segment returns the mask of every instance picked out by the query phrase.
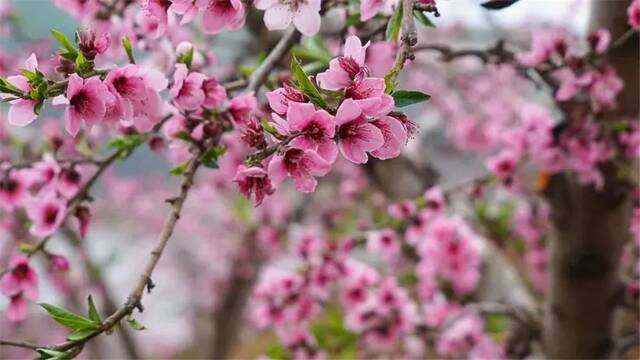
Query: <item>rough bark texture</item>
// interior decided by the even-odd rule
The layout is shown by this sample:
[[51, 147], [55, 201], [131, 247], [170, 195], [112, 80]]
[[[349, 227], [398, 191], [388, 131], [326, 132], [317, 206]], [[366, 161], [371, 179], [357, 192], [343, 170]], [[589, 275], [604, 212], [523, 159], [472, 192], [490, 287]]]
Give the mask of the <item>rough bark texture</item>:
[[[546, 354], [549, 358], [602, 358], [608, 356], [612, 343], [612, 323], [615, 297], [620, 285], [620, 259], [624, 243], [629, 237], [629, 223], [631, 202], [624, 185], [616, 178], [615, 169], [611, 166], [603, 168], [606, 184], [602, 191], [579, 185], [571, 175], [559, 175], [554, 177], [548, 190], [554, 225], [554, 234], [550, 249], [549, 276], [549, 287], [543, 323], [543, 341]], [[611, 53], [610, 60], [625, 81], [625, 88], [620, 98], [620, 109], [623, 114], [638, 117], [638, 41], [636, 36]], [[604, 27], [611, 31], [612, 39], [616, 39], [626, 31], [626, 9], [629, 1], [594, 1], [591, 28]]]

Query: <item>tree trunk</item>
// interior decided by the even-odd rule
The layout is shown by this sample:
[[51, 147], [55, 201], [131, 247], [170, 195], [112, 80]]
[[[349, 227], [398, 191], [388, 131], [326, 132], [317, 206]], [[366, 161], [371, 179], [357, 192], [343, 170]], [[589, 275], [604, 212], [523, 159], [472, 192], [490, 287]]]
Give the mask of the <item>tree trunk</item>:
[[[543, 342], [546, 355], [550, 358], [602, 358], [608, 356], [612, 343], [612, 322], [616, 295], [620, 287], [620, 265], [623, 246], [629, 238], [629, 220], [631, 212], [631, 202], [627, 185], [617, 178], [614, 165], [608, 164], [602, 168], [605, 179], [605, 186], [600, 192], [589, 186], [580, 186], [570, 174], [557, 175], [553, 178], [547, 193], [551, 204], [554, 229], [550, 248], [549, 273], [549, 285], [543, 322]], [[619, 99], [621, 114], [638, 117], [638, 42], [636, 37], [611, 52], [609, 60], [625, 81], [625, 88]], [[602, 27], [610, 29], [613, 41], [626, 32], [626, 11], [629, 1], [593, 1], [591, 29]]]

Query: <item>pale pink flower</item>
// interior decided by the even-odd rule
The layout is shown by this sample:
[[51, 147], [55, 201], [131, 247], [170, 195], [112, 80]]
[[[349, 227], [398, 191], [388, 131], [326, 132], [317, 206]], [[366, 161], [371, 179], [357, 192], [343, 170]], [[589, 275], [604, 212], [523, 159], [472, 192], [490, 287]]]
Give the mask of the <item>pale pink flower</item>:
[[11, 322], [17, 322], [21, 321], [25, 319], [27, 314], [27, 302], [22, 292], [20, 292], [14, 295], [9, 295], [10, 299], [9, 303], [7, 307], [7, 319]]
[[190, 22], [194, 19], [198, 12], [198, 8], [195, 3], [195, 0], [171, 0], [171, 5], [169, 6], [169, 10], [177, 14], [182, 15], [182, 18], [179, 25], [184, 25]]
[[273, 91], [267, 92], [265, 94], [272, 110], [277, 113], [282, 115], [286, 113], [288, 108], [289, 104], [294, 103], [303, 103], [307, 101], [303, 93], [297, 89], [285, 83], [282, 88], [279, 88]]
[[204, 74], [197, 72], [189, 72], [185, 64], [177, 64], [173, 77], [174, 81], [173, 85], [170, 90], [170, 94], [178, 106], [186, 110], [197, 110], [203, 103], [205, 99], [205, 92], [201, 89], [206, 78]]
[[304, 150], [314, 150], [330, 164], [334, 162], [337, 156], [337, 147], [333, 139], [336, 127], [334, 118], [324, 110], [315, 110], [314, 104], [291, 102], [287, 111], [287, 118], [290, 132], [299, 132], [303, 134], [298, 136], [290, 143], [292, 147]]
[[264, 16], [264, 20], [266, 27], [270, 30], [281, 30], [285, 29], [293, 22], [295, 27], [305, 36], [311, 36], [317, 33], [320, 28], [321, 18], [320, 16], [321, 0], [295, 0], [291, 1], [281, 0], [256, 0], [255, 7], [261, 10], [266, 10]]
[[79, 36], [79, 41], [78, 46], [80, 50], [85, 57], [90, 60], [94, 60], [97, 54], [101, 54], [107, 51], [110, 45], [111, 41], [110, 33], [106, 32], [99, 32], [95, 30], [91, 30], [89, 31], [82, 31], [78, 32]]
[[238, 30], [245, 24], [245, 6], [241, 0], [196, 0], [196, 6], [204, 11], [202, 21], [202, 28], [205, 33], [216, 34], [226, 30]]
[[7, 296], [11, 296], [23, 293], [28, 298], [32, 300], [36, 300], [38, 296], [38, 275], [29, 265], [27, 256], [22, 255], [17, 255], [12, 258], [9, 265], [9, 272], [4, 275], [0, 280], [0, 292]]
[[307, 193], [314, 191], [317, 185], [317, 181], [313, 176], [324, 176], [330, 171], [331, 165], [315, 151], [311, 150], [303, 150], [292, 148], [281, 154], [275, 154], [269, 163], [268, 170], [269, 176], [277, 187], [287, 176], [291, 176], [294, 180], [296, 187], [299, 191]]
[[205, 97], [202, 106], [208, 109], [212, 109], [220, 106], [227, 100], [227, 96], [226, 89], [219, 82], [216, 77], [209, 77], [203, 81], [202, 87]]
[[371, 252], [381, 254], [386, 260], [392, 260], [400, 254], [401, 244], [395, 231], [391, 229], [383, 229], [369, 233], [367, 237], [367, 250]]
[[518, 156], [512, 151], [508, 149], [506, 149], [491, 157], [486, 160], [485, 165], [490, 172], [494, 175], [500, 179], [507, 179], [513, 176], [515, 172], [517, 164], [519, 160]]
[[374, 125], [368, 122], [357, 103], [354, 100], [348, 99], [342, 103], [337, 112], [336, 117], [336, 123], [339, 127], [337, 132], [339, 139], [338, 147], [345, 158], [350, 161], [359, 164], [366, 163], [368, 159], [367, 153], [378, 149], [384, 144], [385, 140], [381, 131]]
[[640, 0], [634, 0], [631, 4], [627, 9], [628, 23], [632, 28], [636, 30], [640, 30]]
[[390, 116], [384, 116], [371, 122], [375, 126], [381, 131], [384, 141], [383, 145], [370, 153], [375, 157], [383, 160], [395, 158], [400, 155], [401, 149], [407, 140], [407, 134], [405, 129], [398, 120]]
[[104, 118], [107, 108], [107, 103], [113, 101], [113, 96], [99, 78], [95, 76], [88, 79], [83, 79], [76, 74], [72, 74], [69, 78], [66, 96], [60, 95], [53, 100], [54, 105], [68, 105], [65, 112], [66, 123], [65, 127], [68, 133], [75, 137], [79, 130], [81, 125], [84, 124], [90, 128], [96, 123]]
[[376, 15], [381, 12], [386, 15], [391, 15], [393, 12], [393, 8], [397, 5], [398, 1], [396, 0], [362, 0], [360, 3], [360, 17], [363, 22], [368, 20], [372, 18]]
[[272, 184], [265, 169], [256, 166], [248, 168], [244, 165], [239, 165], [232, 181], [238, 184], [240, 192], [248, 198], [250, 199], [253, 197], [254, 206], [259, 206], [267, 195], [271, 195], [276, 191]]
[[61, 224], [64, 219], [66, 210], [66, 201], [62, 199], [55, 197], [55, 195], [48, 195], [41, 198], [32, 199], [28, 203], [26, 207], [27, 214], [32, 223], [30, 231], [34, 236], [45, 237], [53, 234]]
[[608, 48], [611, 40], [611, 35], [607, 29], [599, 29], [590, 33], [589, 33], [587, 38], [591, 47], [596, 53], [601, 54], [605, 52]]
[[[35, 100], [29, 99], [17, 99], [11, 101], [8, 113], [8, 121], [11, 125], [18, 126], [24, 126], [28, 125], [36, 119], [37, 115], [34, 110], [37, 103]], [[8, 76], [6, 80], [23, 92], [28, 95], [31, 90], [32, 90], [27, 78], [22, 75]], [[25, 62], [25, 69], [32, 71], [36, 70], [38, 63], [35, 54], [31, 54]]]
[[316, 79], [319, 86], [324, 89], [334, 91], [343, 89], [352, 85], [355, 78], [360, 74], [360, 77], [364, 77], [363, 74], [366, 73], [365, 62], [366, 50], [369, 44], [368, 43], [363, 46], [360, 40], [357, 36], [351, 36], [346, 39], [344, 49], [344, 55], [340, 57], [331, 60], [327, 71], [317, 74]]
[[27, 190], [27, 176], [22, 172], [13, 170], [4, 176], [0, 177], [0, 207], [9, 210], [22, 205], [28, 195]]

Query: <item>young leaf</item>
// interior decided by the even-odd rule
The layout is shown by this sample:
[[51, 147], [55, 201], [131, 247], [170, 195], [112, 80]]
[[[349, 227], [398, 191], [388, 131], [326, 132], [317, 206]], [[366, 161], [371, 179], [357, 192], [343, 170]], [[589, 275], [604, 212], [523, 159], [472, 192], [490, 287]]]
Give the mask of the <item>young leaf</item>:
[[186, 171], [188, 166], [188, 162], [179, 165], [173, 168], [169, 171], [169, 174], [172, 175], [176, 176], [184, 174]]
[[90, 70], [91, 70], [92, 65], [93, 65], [91, 61], [86, 58], [82, 53], [78, 53], [75, 60], [76, 70], [80, 73], [84, 73]]
[[397, 42], [401, 28], [402, 18], [403, 9], [402, 2], [399, 2], [395, 12], [394, 12], [387, 25], [386, 32], [386, 40], [391, 41]]
[[188, 69], [190, 70], [192, 65], [194, 50], [192, 46], [189, 50], [182, 54], [178, 57], [178, 62], [181, 63], [185, 64]]
[[417, 9], [413, 11], [414, 18], [420, 22], [422, 24], [428, 27], [432, 27], [434, 28], [436, 27], [431, 20], [427, 17], [423, 11]]
[[64, 360], [69, 359], [72, 357], [71, 356], [68, 352], [64, 352], [53, 350], [43, 348], [39, 348], [36, 352], [40, 353], [43, 359], [54, 360]]
[[70, 312], [66, 310], [47, 303], [41, 303], [40, 305], [49, 313], [54, 320], [62, 325], [75, 331], [83, 329], [95, 329], [99, 326], [97, 323], [91, 320]]
[[84, 339], [94, 333], [94, 329], [81, 329], [76, 331], [75, 331], [70, 334], [67, 336], [67, 340], [73, 341], [77, 340], [81, 340]]
[[96, 322], [101, 323], [101, 318], [91, 295], [89, 295], [88, 298], [88, 313], [89, 319], [90, 319]]
[[133, 318], [128, 318], [130, 319], [127, 319], [128, 324], [135, 330], [141, 331], [146, 329], [146, 327], [142, 324]]
[[131, 64], [135, 64], [135, 59], [133, 55], [132, 45], [131, 44], [130, 40], [127, 36], [123, 36], [122, 43], [126, 54]]
[[226, 150], [226, 148], [222, 146], [217, 146], [209, 149], [202, 155], [201, 160], [204, 166], [215, 169], [218, 168], [218, 161], [217, 163], [218, 158], [224, 154]]
[[481, 4], [481, 6], [489, 10], [500, 10], [508, 7], [514, 4], [520, 0], [491, 0]]
[[275, 135], [279, 134], [278, 133], [277, 129], [274, 128], [272, 124], [265, 119], [262, 119], [261, 124], [263, 130], [270, 134]]
[[327, 108], [327, 105], [325, 101], [317, 88], [311, 80], [303, 69], [298, 59], [294, 57], [291, 63], [291, 71], [293, 78], [301, 91], [308, 97], [311, 102], [318, 106], [322, 108]]
[[392, 96], [393, 96], [396, 107], [403, 107], [419, 103], [430, 99], [430, 95], [417, 91], [398, 90], [398, 91], [393, 92]]
[[61, 32], [54, 29], [50, 29], [50, 31], [54, 38], [59, 42], [61, 46], [65, 51], [67, 53], [75, 58], [76, 55], [77, 57], [78, 52], [73, 43], [69, 40], [67, 36]]

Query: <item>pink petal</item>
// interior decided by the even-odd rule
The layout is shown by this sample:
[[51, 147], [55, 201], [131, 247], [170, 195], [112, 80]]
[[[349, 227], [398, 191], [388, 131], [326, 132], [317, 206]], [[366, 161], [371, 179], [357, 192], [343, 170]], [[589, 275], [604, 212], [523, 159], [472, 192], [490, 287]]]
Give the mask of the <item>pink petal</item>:
[[29, 124], [35, 120], [37, 116], [34, 111], [34, 107], [36, 103], [34, 100], [21, 99], [12, 101], [8, 113], [8, 121], [11, 125], [18, 126], [25, 126]]
[[331, 139], [326, 139], [318, 145], [317, 150], [318, 154], [324, 158], [329, 164], [333, 164], [337, 158], [338, 148], [335, 142]]
[[346, 159], [354, 163], [358, 164], [362, 164], [367, 163], [368, 157], [365, 151], [363, 150], [352, 141], [347, 140], [345, 141], [343, 140], [338, 143], [338, 148], [339, 146], [340, 151]]
[[287, 113], [287, 117], [291, 129], [301, 131], [305, 128], [314, 117], [315, 112], [315, 108], [313, 104], [307, 103], [303, 103], [291, 102], [288, 107]]
[[287, 28], [290, 24], [292, 20], [292, 14], [288, 6], [284, 5], [276, 5], [271, 7], [265, 11], [264, 18], [265, 26], [270, 30], [282, 30]]
[[366, 49], [369, 45], [368, 43], [363, 47], [361, 41], [357, 36], [353, 35], [346, 39], [345, 43], [344, 52], [344, 56], [353, 58], [359, 65], [364, 65], [366, 53]]
[[346, 99], [340, 106], [337, 112], [335, 119], [338, 126], [345, 124], [357, 118], [361, 115], [362, 111], [355, 101], [351, 99]]
[[301, 7], [295, 15], [294, 14], [293, 21], [295, 26], [302, 34], [306, 36], [310, 36], [314, 35], [319, 31], [321, 22], [321, 18], [318, 10], [311, 9], [307, 7]]
[[270, 179], [272, 183], [276, 186], [282, 182], [288, 175], [288, 171], [284, 162], [284, 157], [280, 155], [274, 155], [269, 163], [268, 168], [268, 174]]

